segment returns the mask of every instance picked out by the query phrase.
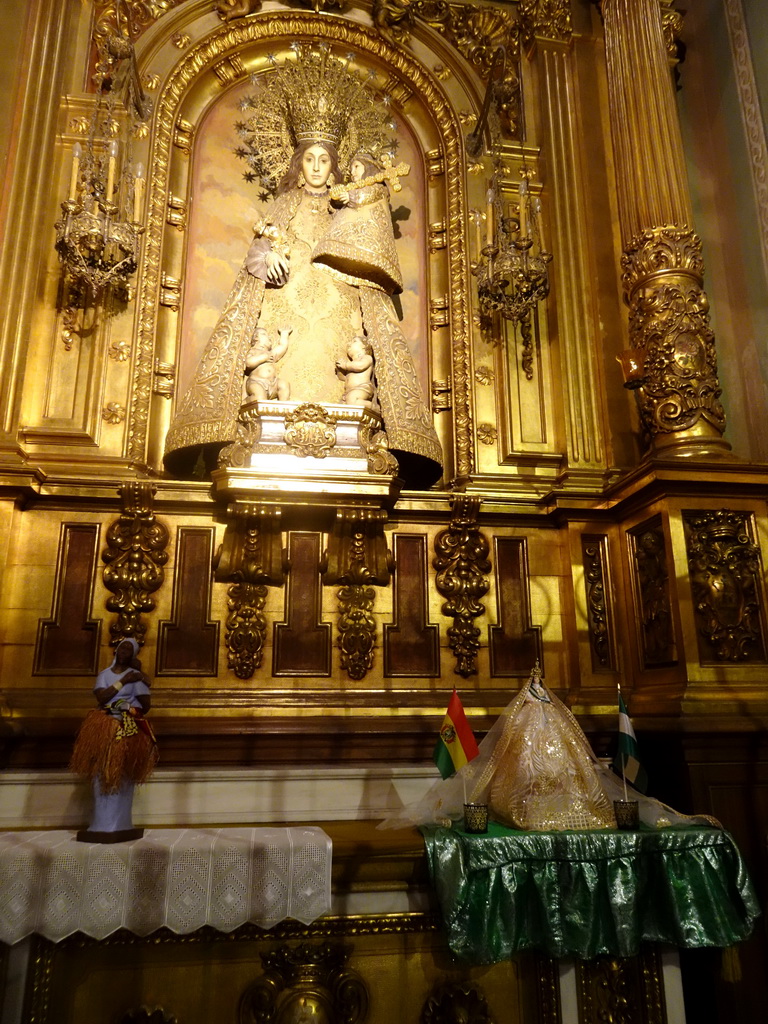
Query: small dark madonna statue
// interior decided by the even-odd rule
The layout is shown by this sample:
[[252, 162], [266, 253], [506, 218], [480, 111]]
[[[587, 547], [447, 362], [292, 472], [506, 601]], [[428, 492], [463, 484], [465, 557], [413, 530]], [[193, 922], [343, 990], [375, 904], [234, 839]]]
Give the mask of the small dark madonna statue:
[[145, 716], [150, 707], [150, 681], [143, 672], [138, 657], [139, 644], [129, 637], [118, 644], [112, 663], [97, 676], [93, 692], [99, 706], [88, 714], [78, 734], [70, 763], [70, 770], [92, 782], [94, 801], [93, 816], [88, 830], [78, 833], [78, 840], [107, 843], [119, 842], [141, 837], [143, 830], [132, 828], [132, 805], [135, 786], [147, 780], [153, 770], [158, 758], [157, 744], [152, 730]]

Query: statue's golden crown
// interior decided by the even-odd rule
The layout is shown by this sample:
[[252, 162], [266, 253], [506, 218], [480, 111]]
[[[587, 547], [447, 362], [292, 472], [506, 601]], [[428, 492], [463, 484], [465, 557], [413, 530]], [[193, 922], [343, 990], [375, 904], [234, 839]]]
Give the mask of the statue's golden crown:
[[378, 97], [375, 82], [376, 72], [352, 68], [355, 54], [349, 53], [342, 57], [333, 54], [327, 44], [305, 45], [294, 43], [290, 48], [293, 54], [282, 61], [270, 56], [272, 67], [252, 77], [257, 91], [242, 102], [241, 109], [254, 111], [251, 117], [235, 126], [244, 144], [234, 151], [249, 163], [251, 170], [245, 175], [248, 180], [259, 180], [265, 196], [273, 194], [298, 144], [309, 141], [334, 145], [343, 165], [358, 151], [364, 150], [379, 158], [387, 146], [393, 146], [391, 134], [395, 129], [386, 97]]
[[288, 116], [296, 143], [308, 141], [331, 143], [337, 150], [347, 130], [350, 111], [344, 106], [340, 106], [332, 96], [331, 99], [322, 94], [318, 96], [301, 98], [295, 103], [289, 103]]

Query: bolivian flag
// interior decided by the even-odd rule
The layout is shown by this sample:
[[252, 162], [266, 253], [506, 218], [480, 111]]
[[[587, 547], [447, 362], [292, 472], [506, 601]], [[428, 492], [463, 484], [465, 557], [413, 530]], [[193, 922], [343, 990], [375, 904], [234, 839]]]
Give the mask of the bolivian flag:
[[460, 698], [454, 688], [440, 731], [440, 733], [433, 755], [433, 759], [442, 777], [447, 779], [480, 753], [478, 747], [466, 717]]

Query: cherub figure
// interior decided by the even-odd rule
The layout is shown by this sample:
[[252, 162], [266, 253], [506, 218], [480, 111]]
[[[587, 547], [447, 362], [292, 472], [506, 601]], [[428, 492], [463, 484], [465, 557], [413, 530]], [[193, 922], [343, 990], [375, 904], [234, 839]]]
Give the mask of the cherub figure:
[[374, 393], [373, 372], [374, 362], [373, 351], [369, 342], [363, 336], [357, 336], [352, 339], [347, 351], [347, 358], [336, 361], [337, 376], [345, 378], [345, 391], [343, 400], [347, 404], [353, 405], [368, 406], [372, 405]]
[[285, 355], [288, 347], [288, 339], [292, 331], [292, 326], [278, 328], [278, 341], [273, 342], [265, 328], [257, 327], [254, 333], [251, 347], [247, 354], [245, 363], [246, 379], [245, 389], [249, 398], [286, 401], [290, 398], [290, 384], [278, 376], [275, 364]]

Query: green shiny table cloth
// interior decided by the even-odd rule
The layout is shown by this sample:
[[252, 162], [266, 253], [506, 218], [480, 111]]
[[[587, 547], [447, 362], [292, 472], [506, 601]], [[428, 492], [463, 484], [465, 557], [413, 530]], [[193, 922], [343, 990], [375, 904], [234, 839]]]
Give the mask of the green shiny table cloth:
[[713, 828], [685, 827], [632, 831], [518, 832], [492, 822], [487, 835], [468, 835], [459, 828], [423, 828], [431, 876], [440, 905], [451, 949], [456, 956], [476, 964], [496, 963], [521, 950], [538, 949], [553, 957], [591, 958], [602, 955], [626, 957], [637, 954], [642, 942], [657, 942], [683, 947], [727, 947], [747, 937], [761, 909], [734, 839], [726, 832]]

